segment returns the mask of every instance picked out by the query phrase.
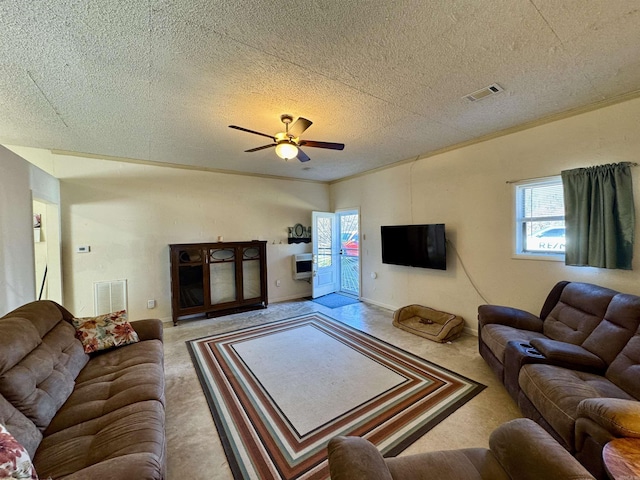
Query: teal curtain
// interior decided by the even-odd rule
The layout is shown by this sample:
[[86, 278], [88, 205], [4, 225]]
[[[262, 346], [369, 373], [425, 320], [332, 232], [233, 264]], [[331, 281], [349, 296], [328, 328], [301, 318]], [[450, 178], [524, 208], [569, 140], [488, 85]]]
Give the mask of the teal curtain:
[[629, 162], [561, 171], [564, 193], [566, 238], [565, 263], [569, 265], [631, 270], [632, 266], [635, 220], [632, 179]]

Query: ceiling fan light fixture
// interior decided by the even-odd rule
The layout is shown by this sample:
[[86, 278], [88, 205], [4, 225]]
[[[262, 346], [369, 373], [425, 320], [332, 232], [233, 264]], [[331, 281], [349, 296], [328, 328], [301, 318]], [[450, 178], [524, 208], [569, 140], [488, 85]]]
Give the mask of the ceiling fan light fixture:
[[296, 145], [288, 141], [284, 140], [284, 141], [279, 142], [275, 149], [276, 154], [281, 158], [287, 160], [292, 159], [297, 157], [298, 153], [298, 149]]
[[269, 148], [275, 147], [275, 151], [278, 156], [285, 160], [296, 159], [302, 163], [310, 161], [310, 157], [298, 147], [301, 145], [307, 147], [320, 148], [334, 150], [343, 150], [346, 145], [339, 143], [326, 142], [307, 140], [300, 141], [300, 136], [313, 124], [310, 120], [300, 117], [291, 125], [293, 118], [291, 115], [282, 115], [281, 120], [285, 127], [285, 132], [279, 132], [272, 136], [267, 134], [235, 125], [229, 125], [229, 127], [238, 130], [269, 138], [273, 142], [268, 144], [246, 150], [247, 153], [260, 151]]

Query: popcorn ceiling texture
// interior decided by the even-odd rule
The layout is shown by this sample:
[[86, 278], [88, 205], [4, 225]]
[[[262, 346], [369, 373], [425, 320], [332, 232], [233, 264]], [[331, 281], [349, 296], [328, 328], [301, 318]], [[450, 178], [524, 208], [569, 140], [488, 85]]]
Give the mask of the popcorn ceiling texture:
[[[527, 122], [632, 92], [640, 86], [640, 11], [637, 0], [579, 0], [405, 1], [193, 0], [102, 1], [78, 0], [3, 0], [0, 9], [0, 143], [288, 177], [333, 180], [411, 158]], [[242, 151], [268, 143], [261, 137], [229, 129], [231, 123], [269, 134], [282, 130], [279, 116], [284, 112], [314, 121], [302, 138], [346, 143], [344, 152], [307, 148], [312, 163], [284, 162], [270, 149], [250, 154]], [[495, 82], [505, 88], [505, 92], [472, 104], [461, 97]]]

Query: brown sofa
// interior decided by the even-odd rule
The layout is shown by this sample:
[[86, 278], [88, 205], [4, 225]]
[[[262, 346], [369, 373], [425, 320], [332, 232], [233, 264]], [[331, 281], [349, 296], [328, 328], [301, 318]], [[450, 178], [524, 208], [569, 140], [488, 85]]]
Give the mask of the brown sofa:
[[598, 478], [607, 478], [602, 463], [602, 449], [607, 442], [617, 437], [640, 437], [640, 297], [585, 283], [563, 281], [555, 285], [546, 300], [539, 316], [510, 307], [483, 305], [478, 308], [480, 354], [503, 382], [524, 415], [538, 422]]
[[70, 480], [131, 479], [163, 479], [165, 470], [164, 388], [162, 326], [158, 319], [130, 322], [140, 338], [140, 342], [88, 355], [84, 351], [70, 322], [72, 315], [60, 305], [50, 301], [38, 301], [23, 306], [0, 318], [0, 422], [29, 451], [39, 477]]
[[368, 440], [358, 437], [336, 437], [328, 443], [328, 458], [332, 480], [416, 480], [427, 479], [450, 480], [550, 480], [594, 480], [588, 471], [539, 426], [529, 419], [517, 419], [502, 425], [491, 434], [489, 442], [490, 449], [478, 448], [431, 452], [385, 459]]

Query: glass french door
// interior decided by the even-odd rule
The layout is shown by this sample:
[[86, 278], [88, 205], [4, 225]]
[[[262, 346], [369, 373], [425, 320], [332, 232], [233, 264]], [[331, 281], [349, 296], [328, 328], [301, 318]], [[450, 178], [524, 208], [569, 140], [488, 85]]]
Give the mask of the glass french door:
[[339, 275], [337, 249], [338, 245], [336, 223], [336, 214], [328, 212], [312, 212], [312, 248], [313, 252], [312, 261], [312, 297], [315, 298], [335, 292], [339, 287]]
[[337, 225], [339, 229], [339, 252], [340, 292], [342, 292], [359, 297], [360, 291], [360, 270], [359, 237], [359, 215], [358, 211], [342, 211], [336, 213], [337, 217]]
[[360, 297], [360, 260], [359, 237], [359, 212], [354, 210], [335, 212], [312, 212], [312, 247], [313, 251], [312, 274], [312, 293], [313, 299], [336, 291]]

